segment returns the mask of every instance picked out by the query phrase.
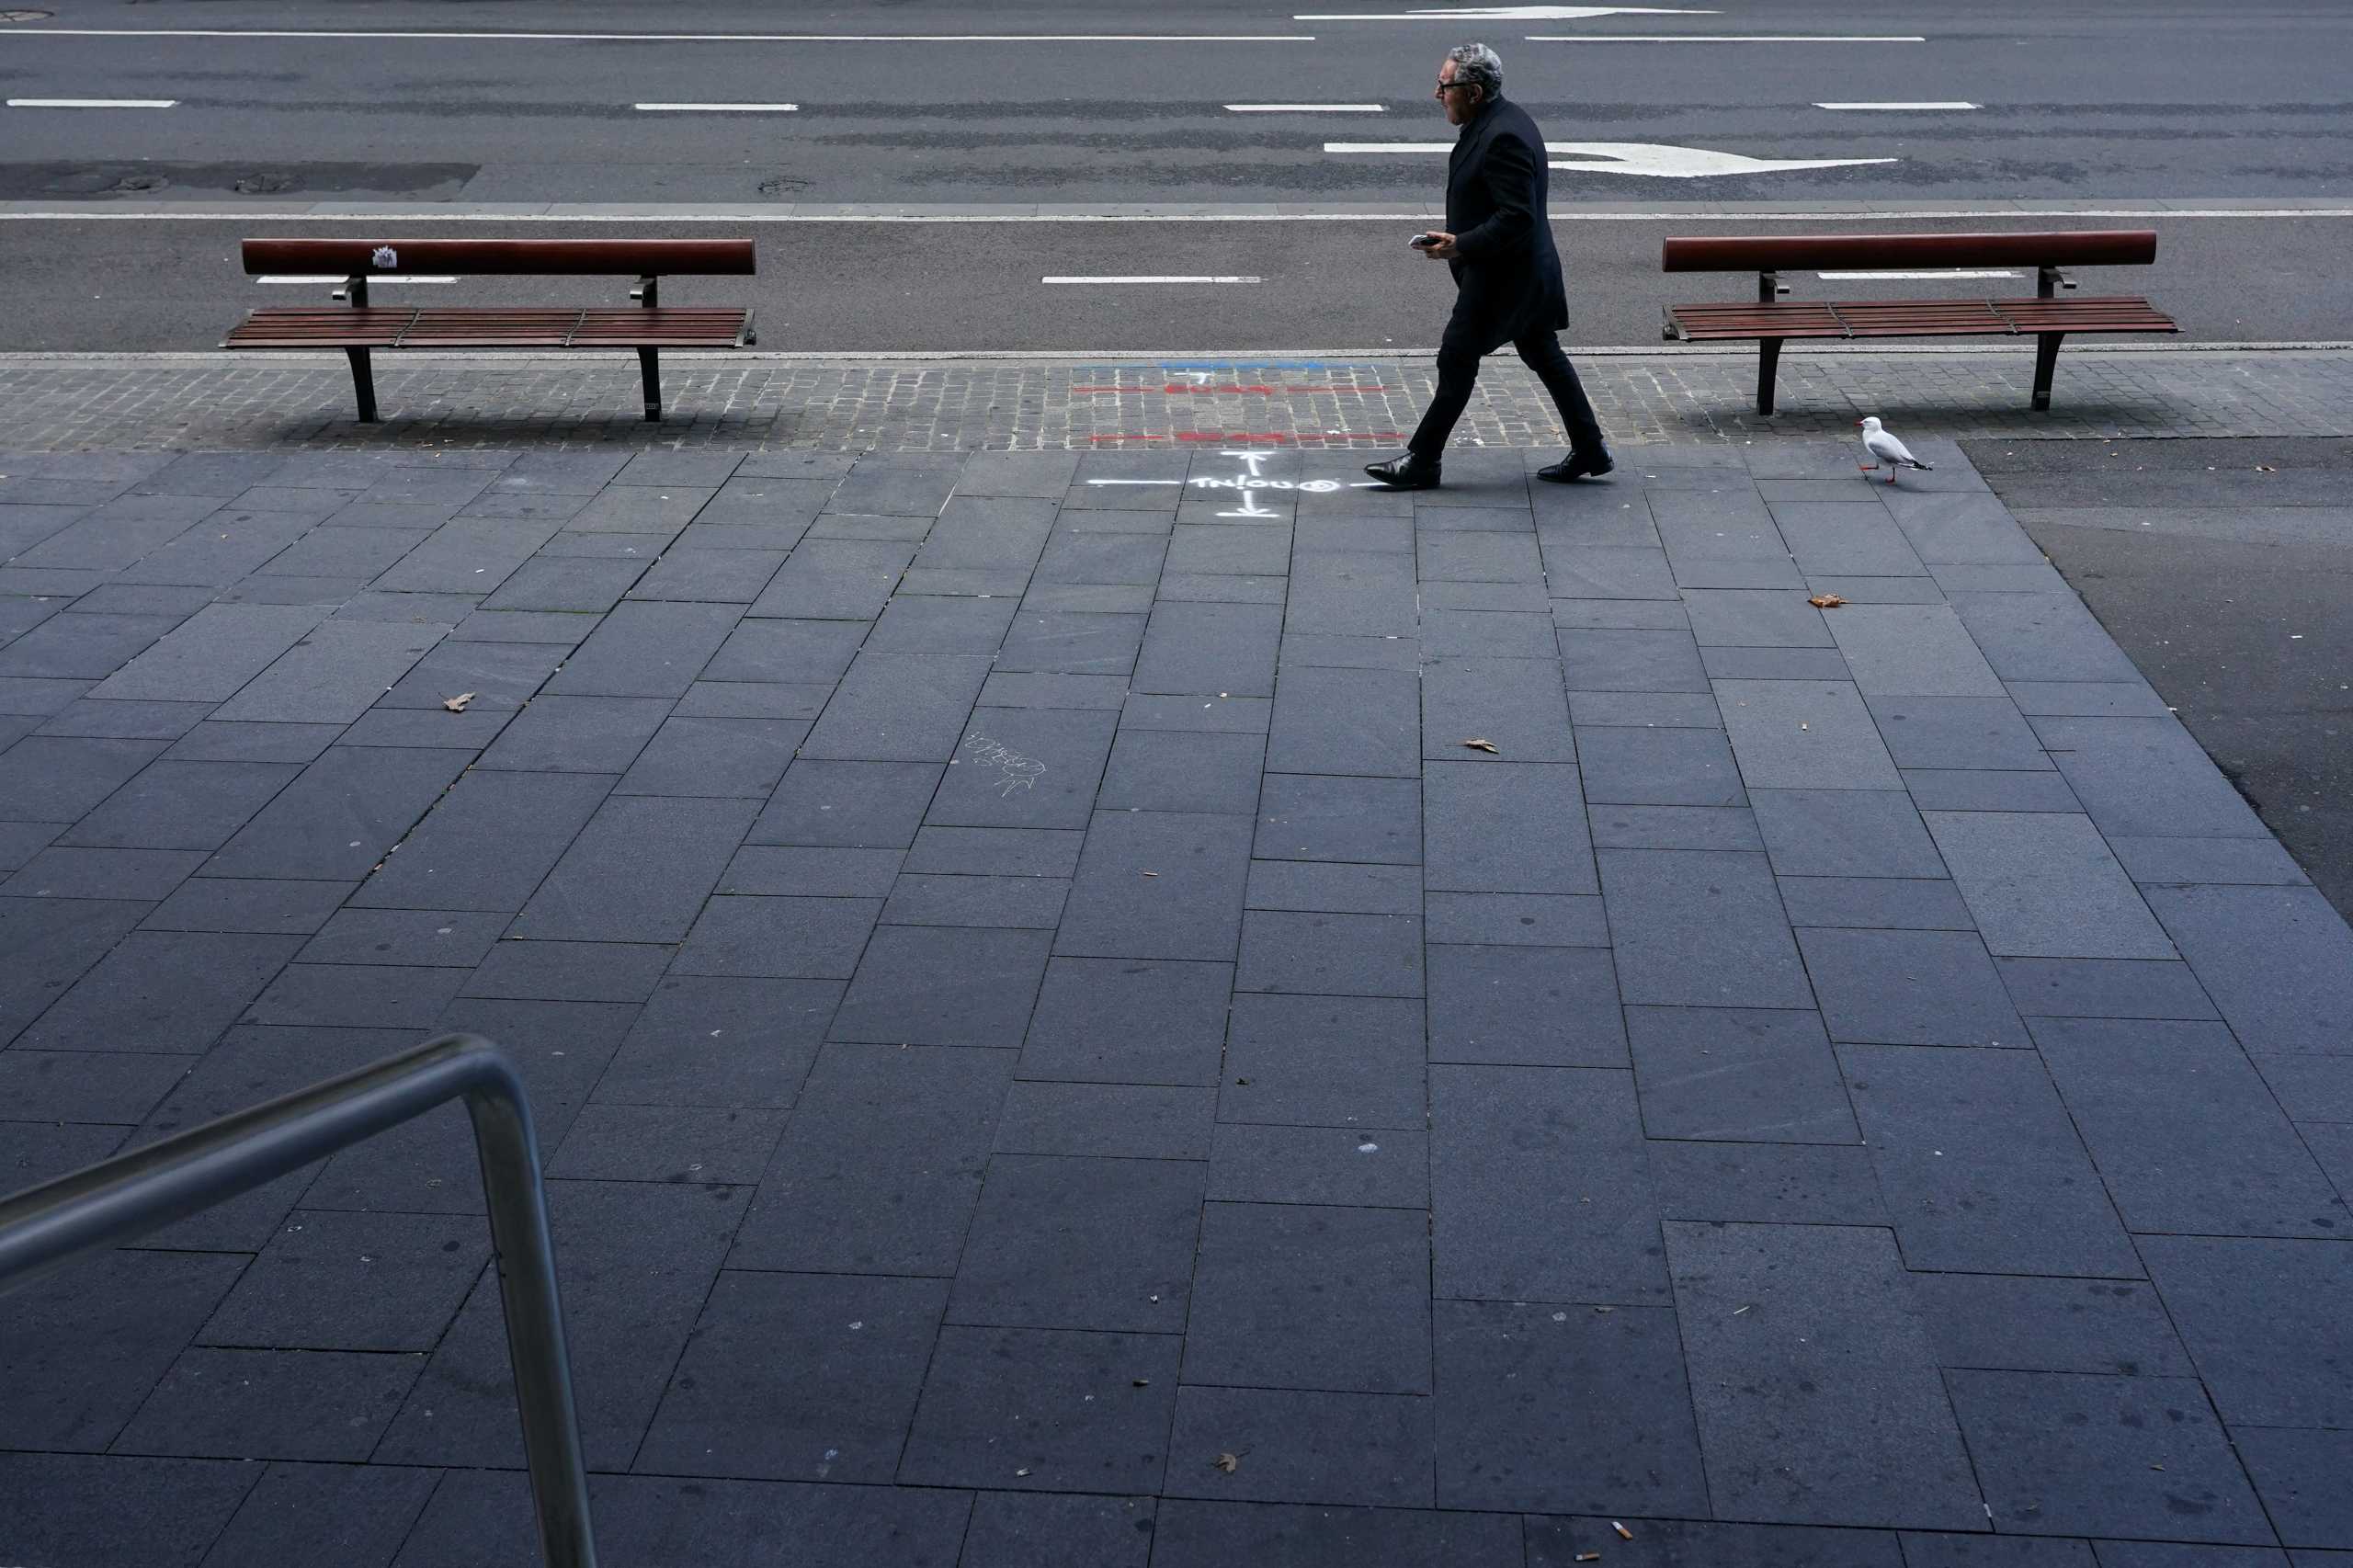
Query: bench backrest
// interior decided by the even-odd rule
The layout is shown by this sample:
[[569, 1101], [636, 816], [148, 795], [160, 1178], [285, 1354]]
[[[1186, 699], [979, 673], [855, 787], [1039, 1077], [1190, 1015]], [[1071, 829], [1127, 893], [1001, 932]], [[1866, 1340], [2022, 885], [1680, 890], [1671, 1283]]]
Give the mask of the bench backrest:
[[1771, 272], [1788, 268], [2031, 267], [2144, 265], [2154, 263], [2156, 238], [2154, 230], [2093, 232], [1740, 236], [1668, 238], [1663, 242], [1662, 267], [1664, 272]]
[[282, 274], [359, 277], [392, 272], [472, 276], [613, 276], [754, 275], [756, 247], [750, 239], [689, 240], [338, 239], [245, 239], [242, 246], [244, 270], [252, 275]]

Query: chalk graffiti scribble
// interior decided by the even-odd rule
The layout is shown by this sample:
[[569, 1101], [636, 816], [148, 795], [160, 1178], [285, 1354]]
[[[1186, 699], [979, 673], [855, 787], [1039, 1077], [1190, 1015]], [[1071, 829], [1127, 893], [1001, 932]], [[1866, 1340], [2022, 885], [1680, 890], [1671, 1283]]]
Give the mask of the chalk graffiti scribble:
[[1023, 756], [996, 741], [976, 732], [967, 737], [964, 745], [976, 763], [1001, 770], [1001, 777], [996, 782], [1001, 796], [1010, 796], [1016, 790], [1029, 790], [1047, 769], [1042, 761]]

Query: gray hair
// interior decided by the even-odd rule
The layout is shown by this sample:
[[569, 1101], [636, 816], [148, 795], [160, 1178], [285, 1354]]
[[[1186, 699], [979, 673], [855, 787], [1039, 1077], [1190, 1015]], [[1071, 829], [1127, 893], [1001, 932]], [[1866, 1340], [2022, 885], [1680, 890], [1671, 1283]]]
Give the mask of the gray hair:
[[1495, 51], [1483, 42], [1472, 42], [1456, 46], [1448, 51], [1446, 58], [1456, 65], [1455, 80], [1474, 85], [1480, 88], [1483, 101], [1492, 102], [1501, 97], [1503, 82], [1501, 60]]

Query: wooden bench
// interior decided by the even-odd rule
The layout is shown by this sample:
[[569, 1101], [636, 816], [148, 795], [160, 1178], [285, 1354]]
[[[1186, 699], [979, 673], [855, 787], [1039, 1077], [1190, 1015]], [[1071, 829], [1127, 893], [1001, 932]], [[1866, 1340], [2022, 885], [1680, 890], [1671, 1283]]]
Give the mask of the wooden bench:
[[[662, 275], [749, 276], [756, 271], [752, 240], [246, 239], [242, 245], [244, 269], [250, 275], [331, 276], [344, 280], [332, 296], [347, 306], [256, 308], [220, 345], [228, 349], [342, 348], [349, 358], [361, 423], [378, 419], [370, 357], [376, 349], [636, 349], [641, 364], [646, 420], [662, 417], [658, 355], [662, 348], [738, 348], [756, 342], [749, 309], [661, 306], [657, 291]], [[387, 274], [477, 276], [636, 276], [635, 306], [460, 308], [369, 305], [368, 278]]]
[[[1666, 306], [1665, 337], [1690, 342], [1756, 339], [1760, 345], [1757, 413], [1771, 415], [1779, 356], [1784, 340], [2033, 335], [2038, 340], [2031, 408], [2047, 411], [2059, 345], [2069, 333], [2175, 333], [2177, 325], [2141, 297], [2117, 296], [2060, 300], [2057, 290], [2075, 289], [2062, 267], [2148, 265], [2155, 259], [2154, 231], [1677, 238], [1664, 240], [1662, 264], [1664, 272], [1756, 272], [1757, 301]], [[1783, 301], [1782, 270], [2005, 268], [2035, 267], [2039, 281], [2036, 298], [1838, 301]]]

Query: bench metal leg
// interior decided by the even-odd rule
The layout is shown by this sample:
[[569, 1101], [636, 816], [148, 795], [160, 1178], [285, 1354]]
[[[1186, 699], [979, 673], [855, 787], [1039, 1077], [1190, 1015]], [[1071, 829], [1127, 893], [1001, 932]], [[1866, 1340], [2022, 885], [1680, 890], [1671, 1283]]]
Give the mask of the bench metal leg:
[[637, 349], [641, 363], [645, 417], [648, 422], [658, 422], [661, 417], [661, 401], [658, 349], [649, 347], [642, 347]]
[[355, 386], [358, 423], [378, 422], [378, 413], [372, 379], [369, 349], [366, 347], [347, 347], [346, 351], [350, 364]]
[[1770, 415], [1774, 413], [1777, 369], [1783, 339], [1776, 337], [1760, 338], [1760, 356], [1757, 397], [1757, 413], [1761, 415]]
[[2064, 333], [2042, 333], [2038, 338], [2036, 366], [2031, 402], [2031, 410], [2040, 412], [2049, 410], [2055, 363]]

